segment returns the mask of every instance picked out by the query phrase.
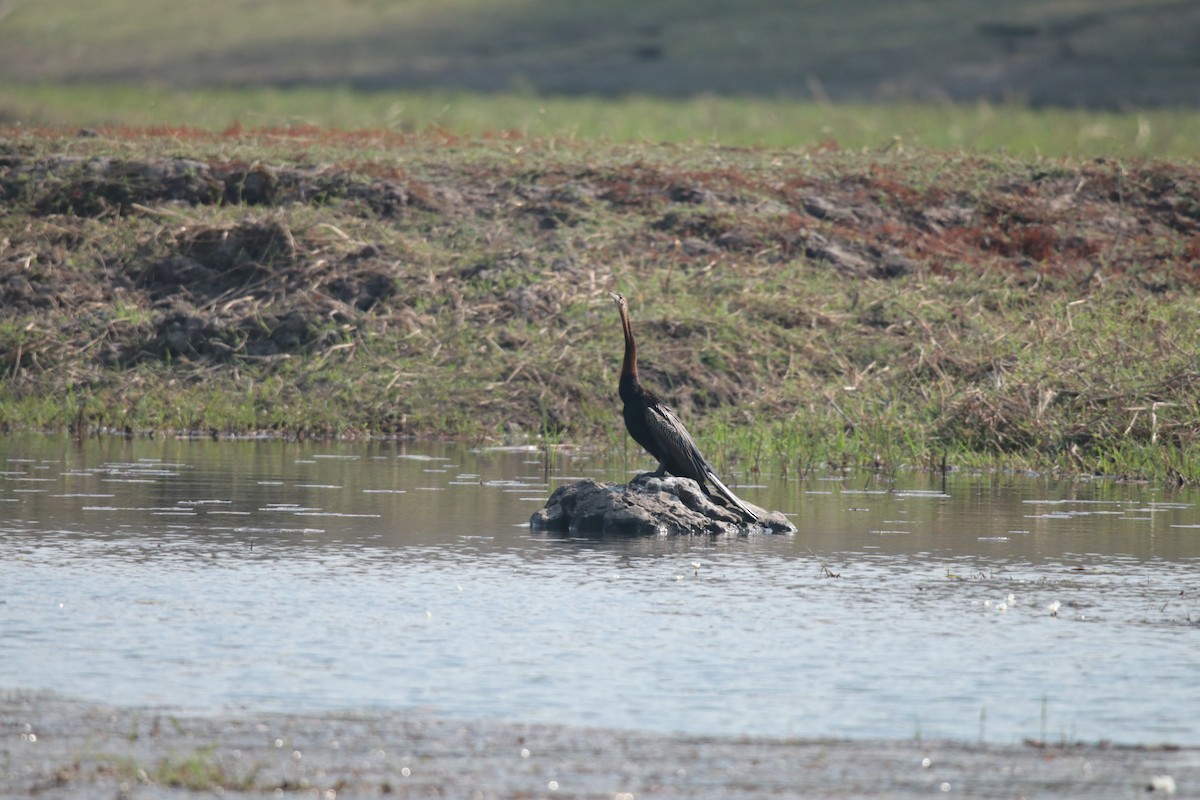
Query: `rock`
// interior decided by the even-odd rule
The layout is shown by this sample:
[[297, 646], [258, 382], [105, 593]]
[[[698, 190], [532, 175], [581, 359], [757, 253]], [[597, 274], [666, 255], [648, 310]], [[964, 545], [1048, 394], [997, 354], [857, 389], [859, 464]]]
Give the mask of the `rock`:
[[818, 235], [810, 236], [806, 246], [806, 254], [807, 258], [828, 262], [846, 275], [862, 275], [868, 267], [868, 263], [866, 259], [839, 244], [829, 241]]
[[530, 523], [533, 530], [567, 532], [581, 534], [615, 534], [638, 535], [779, 533], [795, 533], [797, 528], [780, 512], [770, 512], [748, 503], [760, 517], [759, 523], [747, 523], [741, 516], [709, 499], [692, 479], [672, 477], [658, 478], [647, 472], [622, 485], [609, 483], [603, 484], [593, 479], [586, 479], [557, 488], [544, 507], [533, 514]]

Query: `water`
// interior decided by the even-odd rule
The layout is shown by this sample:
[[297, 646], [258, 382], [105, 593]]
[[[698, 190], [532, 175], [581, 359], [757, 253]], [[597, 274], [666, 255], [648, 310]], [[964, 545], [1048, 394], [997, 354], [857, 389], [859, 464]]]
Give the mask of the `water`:
[[887, 485], [863, 475], [738, 488], [747, 500], [794, 514], [798, 536], [585, 538], [531, 532], [525, 522], [557, 483], [585, 475], [621, 481], [623, 466], [562, 458], [548, 474], [538, 453], [439, 445], [94, 440], [81, 444], [30, 435], [0, 439], [0, 688], [50, 689], [100, 702], [213, 710], [417, 709], [443, 715], [690, 733], [817, 737], [943, 737], [1001, 743], [1032, 739], [1200, 744], [1200, 513], [1196, 494], [1106, 483], [1060, 484], [1015, 477], [957, 475], [946, 483], [914, 474]]

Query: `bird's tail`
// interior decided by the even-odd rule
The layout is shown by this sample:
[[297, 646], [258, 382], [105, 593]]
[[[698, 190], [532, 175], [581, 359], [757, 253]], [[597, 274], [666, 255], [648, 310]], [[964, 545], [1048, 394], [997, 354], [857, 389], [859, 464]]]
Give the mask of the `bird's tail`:
[[729, 488], [724, 485], [716, 475], [714, 471], [710, 467], [707, 471], [706, 477], [716, 489], [717, 493], [731, 505], [739, 511], [750, 521], [759, 522], [759, 515], [751, 509], [748, 505], [734, 494]]

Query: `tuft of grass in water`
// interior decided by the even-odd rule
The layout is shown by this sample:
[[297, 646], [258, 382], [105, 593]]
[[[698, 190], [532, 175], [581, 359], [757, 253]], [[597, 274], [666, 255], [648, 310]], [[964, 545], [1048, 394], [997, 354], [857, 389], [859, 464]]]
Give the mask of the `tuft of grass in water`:
[[152, 766], [143, 765], [133, 759], [124, 757], [110, 759], [113, 769], [122, 779], [139, 783], [197, 792], [247, 791], [255, 788], [257, 770], [239, 774], [229, 770], [218, 753], [215, 744], [200, 748], [188, 755], [164, 758]]
[[1048, 698], [1044, 695], [1041, 702], [1040, 719], [1040, 741], [1044, 743], [1047, 742], [1048, 701]]

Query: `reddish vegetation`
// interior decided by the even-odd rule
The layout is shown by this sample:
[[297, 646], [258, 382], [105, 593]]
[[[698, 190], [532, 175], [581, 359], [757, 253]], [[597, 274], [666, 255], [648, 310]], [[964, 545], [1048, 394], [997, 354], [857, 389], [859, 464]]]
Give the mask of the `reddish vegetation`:
[[[410, 395], [437, 390], [434, 369], [506, 390], [487, 424], [566, 425], [603, 385], [605, 365], [577, 353], [589, 293], [599, 297], [622, 274], [670, 297], [673, 281], [696, 283], [748, 320], [737, 335], [747, 351], [721, 351], [703, 319], [642, 319], [644, 329], [662, 335], [655, 376], [695, 409], [758, 401], [740, 370], [776, 370], [751, 377], [767, 384], [805, 372], [838, 388], [875, 369], [871, 342], [859, 362], [844, 352], [849, 331], [870, 335], [904, 328], [883, 302], [857, 308], [859, 289], [909, 277], [908, 290], [922, 293], [921, 276], [1000, 275], [1004, 285], [1055, 284], [1074, 292], [1113, 283], [1146, 294], [1200, 289], [1200, 167], [1182, 163], [1036, 162], [918, 153], [860, 154], [828, 149], [780, 152], [664, 147], [601, 148], [583, 143], [528, 141], [506, 132], [480, 143], [444, 133], [344, 132], [304, 128], [251, 132], [236, 126], [216, 136], [195, 129], [103, 130], [72, 138], [49, 132], [0, 138], [0, 208], [4, 209], [0, 296], [13, 326], [0, 336], [0, 369], [46, 394], [90, 380], [88, 370], [116, 370], [149, 363], [282, 364], [294, 354], [351, 353], [374, 337], [390, 336], [387, 362], [412, 360], [412, 370], [397, 370], [365, 424], [411, 430], [390, 389], [407, 384]], [[891, 374], [976, 376], [999, 371], [989, 355], [912, 347], [912, 365], [893, 364]], [[798, 303], [779, 273], [826, 276], [850, 301], [835, 311]], [[790, 331], [838, 329], [837, 345], [817, 349]], [[466, 353], [449, 348], [464, 329], [485, 343]], [[991, 441], [993, 405], [982, 404], [973, 414]], [[800, 388], [789, 388], [776, 410], [796, 409]]]
[[[449, 217], [467, 214], [532, 220], [536, 230], [570, 229], [594, 214], [641, 215], [644, 243], [684, 261], [729, 257], [809, 258], [853, 275], [888, 278], [920, 269], [938, 273], [956, 270], [999, 269], [1076, 280], [1130, 278], [1153, 290], [1197, 285], [1200, 256], [1200, 168], [1182, 164], [1093, 162], [1076, 165], [1002, 165], [967, 158], [944, 164], [848, 157], [817, 150], [816, 166], [791, 160], [779, 169], [678, 168], [658, 162], [638, 161], [611, 166], [564, 166], [561, 158], [543, 167], [449, 167], [432, 180], [426, 163], [422, 179], [397, 160], [354, 158], [318, 168], [252, 165], [241, 160], [105, 159], [102, 168], [80, 169], [77, 157], [26, 158], [14, 151], [3, 157], [0, 189], [9, 203], [28, 202], [35, 214], [93, 217], [161, 203], [275, 205], [318, 197], [322, 203], [357, 202], [386, 217], [411, 206]], [[388, 149], [456, 147], [461, 141], [447, 132], [409, 134], [386, 131], [335, 131], [304, 127], [249, 132], [236, 124], [218, 136], [191, 128], [105, 129], [100, 136], [128, 141], [165, 139], [199, 148], [223, 139], [295, 146], [299, 165], [322, 148]], [[501, 133], [497, 140], [517, 140], [514, 134]]]

